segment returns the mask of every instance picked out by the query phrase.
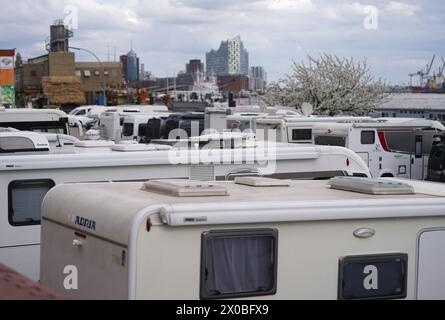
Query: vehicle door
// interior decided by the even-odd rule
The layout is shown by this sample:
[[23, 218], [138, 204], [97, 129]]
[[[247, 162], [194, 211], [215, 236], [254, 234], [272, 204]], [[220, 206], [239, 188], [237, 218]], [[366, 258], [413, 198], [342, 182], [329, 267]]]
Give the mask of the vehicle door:
[[423, 146], [423, 136], [419, 134], [416, 134], [414, 138], [414, 142], [415, 144], [414, 148], [414, 152], [411, 156], [411, 174], [410, 178], [416, 180], [423, 180], [424, 178], [424, 167]]

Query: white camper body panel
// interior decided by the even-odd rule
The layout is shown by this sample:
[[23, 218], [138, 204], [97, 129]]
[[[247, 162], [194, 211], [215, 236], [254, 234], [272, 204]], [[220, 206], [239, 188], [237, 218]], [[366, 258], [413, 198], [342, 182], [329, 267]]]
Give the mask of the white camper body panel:
[[[267, 153], [260, 148], [242, 149], [211, 150], [212, 159], [220, 159], [214, 164], [201, 162], [210, 158], [202, 156], [206, 151], [195, 150], [191, 151], [183, 151], [178, 155], [172, 150], [165, 150], [165, 146], [148, 145], [154, 151], [141, 151], [139, 145], [116, 145], [112, 148], [120, 151], [114, 151], [105, 144], [90, 142], [84, 144], [97, 144], [97, 148], [73, 147], [68, 151], [61, 150], [55, 153], [42, 154], [6, 155], [0, 157], [0, 262], [9, 266], [16, 266], [17, 270], [34, 280], [38, 280], [38, 259], [32, 263], [22, 263], [23, 257], [32, 248], [34, 257], [40, 242], [40, 225], [32, 220], [22, 221], [17, 225], [13, 225], [10, 207], [15, 199], [22, 200], [17, 205], [24, 203], [34, 203], [33, 208], [39, 208], [40, 204], [31, 191], [25, 196], [10, 197], [15, 191], [26, 190], [23, 185], [38, 183], [49, 189], [54, 185], [79, 183], [137, 181], [171, 178], [208, 180], [231, 180], [240, 176], [266, 176], [289, 179], [324, 179], [339, 175], [353, 175], [370, 176], [368, 168], [356, 154], [344, 148], [289, 145], [278, 145], [276, 157], [268, 158]], [[38, 209], [28, 214], [34, 219], [40, 219]], [[14, 256], [2, 252], [15, 250]], [[232, 159], [231, 161], [220, 163], [221, 159]], [[176, 157], [177, 163], [171, 161]]]
[[326, 117], [312, 116], [308, 117], [300, 116], [269, 116], [253, 118], [253, 130], [258, 134], [262, 134], [267, 138], [270, 130], [274, 130], [275, 132], [277, 142], [299, 143], [311, 144], [312, 142], [311, 130], [313, 125], [319, 123], [335, 123], [345, 121], [352, 122], [368, 121], [372, 119], [368, 117], [355, 117], [351, 116], [335, 117]]
[[[53, 189], [45, 199], [42, 244], [42, 283], [74, 299], [139, 299], [148, 300], [165, 299], [196, 300], [201, 298], [202, 257], [204, 248], [203, 236], [211, 232], [251, 232], [257, 230], [276, 230], [278, 234], [278, 249], [276, 292], [265, 296], [266, 299], [339, 299], [339, 262], [346, 257], [398, 254], [407, 255], [406, 299], [424, 298], [445, 299], [445, 286], [436, 284], [431, 280], [437, 277], [442, 285], [440, 268], [435, 268], [428, 278], [424, 272], [434, 266], [434, 262], [445, 260], [441, 236], [423, 241], [422, 236], [434, 226], [436, 231], [445, 232], [445, 199], [442, 185], [419, 182], [414, 185], [416, 195], [375, 196], [329, 189], [323, 181], [296, 181], [290, 183], [290, 187], [254, 188], [228, 183], [217, 183], [226, 187], [231, 195], [224, 197], [204, 197], [182, 198], [141, 191], [141, 184], [65, 185]], [[79, 266], [79, 291], [66, 291], [63, 287], [63, 268], [67, 265]], [[76, 216], [94, 222], [94, 228], [86, 224], [78, 225]], [[371, 230], [370, 236], [362, 237], [360, 230]], [[81, 246], [73, 246], [73, 241]], [[113, 285], [113, 292], [108, 292]]]

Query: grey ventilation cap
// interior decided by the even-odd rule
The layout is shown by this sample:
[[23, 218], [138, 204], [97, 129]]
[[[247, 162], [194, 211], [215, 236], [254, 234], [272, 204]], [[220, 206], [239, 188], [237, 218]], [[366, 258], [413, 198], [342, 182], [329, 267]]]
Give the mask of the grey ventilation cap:
[[368, 194], [375, 195], [415, 195], [415, 190], [411, 185], [402, 182], [383, 179], [377, 179], [354, 177], [335, 177], [330, 180], [328, 184], [332, 189]]
[[223, 186], [213, 183], [199, 181], [187, 180], [154, 180], [144, 183], [144, 184], [141, 190], [143, 191], [150, 192], [172, 196], [179, 197], [193, 197], [228, 196], [229, 194], [227, 188]]

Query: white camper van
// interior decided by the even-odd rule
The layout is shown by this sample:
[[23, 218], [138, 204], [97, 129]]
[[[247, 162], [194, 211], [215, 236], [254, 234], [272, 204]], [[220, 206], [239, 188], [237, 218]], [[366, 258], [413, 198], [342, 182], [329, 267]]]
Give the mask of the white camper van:
[[[282, 181], [254, 178], [240, 178], [234, 183], [208, 183], [171, 180], [151, 181], [146, 183], [92, 184], [64, 185], [51, 190], [45, 199], [43, 209], [41, 267], [41, 283], [71, 299], [107, 299], [178, 300], [257, 298], [285, 300], [313, 299], [317, 300], [390, 299], [445, 299], [445, 245], [445, 186], [420, 181], [412, 182], [341, 177], [333, 179], [328, 185], [323, 181]], [[77, 290], [66, 290], [64, 269], [69, 265], [76, 270]]]
[[[205, 180], [231, 180], [240, 176], [261, 176], [297, 179], [324, 179], [340, 175], [370, 176], [369, 171], [362, 159], [352, 152], [344, 148], [288, 145], [278, 145], [274, 154], [260, 145], [248, 148], [204, 150], [182, 150], [163, 145], [121, 144], [99, 141], [73, 141], [72, 147], [52, 148], [46, 139], [41, 134], [8, 132], [0, 134], [0, 262], [37, 281], [39, 274], [38, 262], [39, 258], [41, 204], [46, 193], [56, 185], [67, 183], [79, 183], [137, 181], [167, 178]], [[52, 137], [56, 141], [65, 139]]]
[[440, 122], [421, 119], [404, 119], [383, 118], [355, 123], [318, 123], [312, 127], [314, 143], [318, 145], [333, 145], [349, 148], [361, 156], [368, 165], [373, 177], [399, 177], [420, 180], [426, 180], [428, 161], [435, 137], [445, 128]]
[[53, 109], [10, 109], [0, 108], [0, 127], [7, 128], [12, 128], [23, 131], [29, 131], [49, 133], [68, 134], [70, 133], [68, 123], [69, 125], [68, 115], [62, 111]]
[[[144, 123], [147, 124], [149, 119], [160, 116], [161, 113], [167, 116], [171, 113], [161, 111], [157, 112], [141, 112], [136, 109], [133, 111], [127, 109], [123, 111], [108, 111], [101, 114], [99, 118], [100, 126], [100, 137], [103, 139], [118, 142], [129, 139], [123, 137], [123, 132], [125, 121], [127, 116], [135, 116], [135, 117], [131, 119], [137, 120], [141, 120], [143, 123], [143, 118], [136, 118], [136, 116], [140, 116], [145, 116], [147, 121]], [[133, 131], [137, 129], [133, 128]], [[136, 131], [139, 133], [139, 130]], [[133, 139], [133, 132], [132, 137]]]
[[133, 141], [140, 142], [146, 136], [147, 132], [147, 127], [150, 119], [166, 119], [171, 114], [164, 112], [166, 113], [151, 113], [147, 114], [145, 113], [135, 114], [131, 114], [124, 116], [123, 124], [122, 129], [122, 134], [121, 141]]

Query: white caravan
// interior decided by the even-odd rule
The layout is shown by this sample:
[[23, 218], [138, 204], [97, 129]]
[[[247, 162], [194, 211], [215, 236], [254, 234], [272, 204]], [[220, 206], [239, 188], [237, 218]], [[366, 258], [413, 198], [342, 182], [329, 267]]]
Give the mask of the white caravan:
[[313, 142], [318, 145], [332, 145], [345, 147], [355, 152], [364, 159], [374, 177], [399, 177], [420, 180], [426, 180], [428, 161], [435, 138], [445, 127], [439, 122], [430, 120], [402, 118], [396, 119], [390, 118], [386, 119], [382, 118], [374, 120], [355, 123], [318, 123], [312, 127]]
[[28, 131], [63, 134], [69, 134], [69, 124], [68, 115], [63, 111], [52, 109], [10, 109], [0, 108], [0, 127], [7, 128], [12, 128], [23, 131]]
[[[173, 178], [203, 180], [231, 180], [239, 176], [261, 176], [297, 179], [322, 179], [344, 175], [369, 176], [369, 171], [362, 159], [352, 152], [344, 148], [334, 147], [302, 146], [286, 144], [278, 145], [276, 150], [269, 150], [260, 144], [246, 148], [210, 150], [204, 149], [182, 150], [163, 145], [122, 144], [118, 145], [109, 142], [97, 141], [74, 141], [74, 145], [60, 148], [52, 148], [46, 139], [40, 134], [33, 133], [9, 132], [0, 134], [0, 262], [37, 281], [39, 270], [38, 266], [39, 256], [41, 203], [47, 191], [59, 184], [100, 182], [143, 181], [154, 179]], [[64, 136], [52, 140], [66, 140]]]
[[[417, 299], [445, 299], [445, 185], [416, 181], [385, 180], [342, 177], [331, 180], [330, 187], [323, 181], [283, 181], [253, 178], [237, 179], [236, 183], [209, 183], [165, 180], [136, 183], [63, 185], [51, 190], [45, 199], [43, 209], [41, 265], [41, 283], [71, 299], [130, 299], [153, 300], [264, 299], [292, 300]], [[63, 274], [68, 265], [75, 274], [76, 290], [68, 290], [64, 285], [70, 275]]]

